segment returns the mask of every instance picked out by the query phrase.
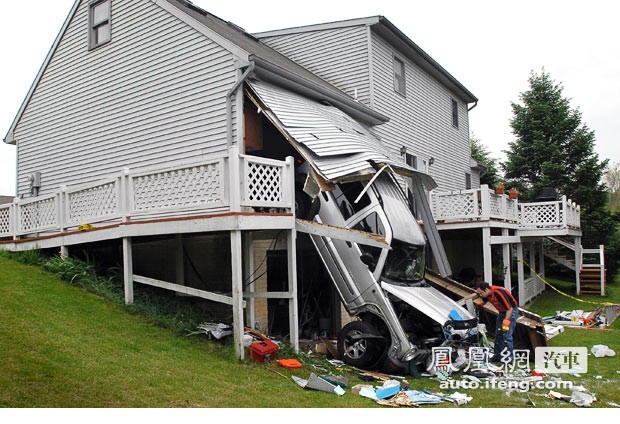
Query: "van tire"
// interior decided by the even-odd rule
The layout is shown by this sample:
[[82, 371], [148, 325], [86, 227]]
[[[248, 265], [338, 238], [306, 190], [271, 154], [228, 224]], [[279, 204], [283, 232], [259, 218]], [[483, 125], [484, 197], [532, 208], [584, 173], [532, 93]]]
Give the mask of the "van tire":
[[[339, 354], [342, 361], [349, 365], [362, 368], [374, 366], [382, 357], [385, 349], [385, 341], [376, 328], [370, 323], [363, 321], [354, 321], [342, 327], [337, 345]], [[371, 336], [367, 338], [358, 338], [364, 335]]]

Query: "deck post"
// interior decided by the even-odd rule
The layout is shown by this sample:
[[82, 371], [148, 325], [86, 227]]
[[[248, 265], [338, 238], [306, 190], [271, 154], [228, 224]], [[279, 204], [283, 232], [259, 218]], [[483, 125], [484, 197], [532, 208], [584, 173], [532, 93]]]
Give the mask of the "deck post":
[[239, 147], [235, 145], [228, 149], [228, 159], [229, 167], [228, 165], [229, 175], [229, 204], [231, 212], [237, 212], [241, 211], [241, 199], [243, 194], [241, 191], [241, 166], [240, 162], [241, 158], [239, 152]]
[[133, 304], [134, 300], [133, 279], [133, 270], [132, 247], [132, 241], [131, 237], [123, 237], [123, 261], [124, 281], [125, 303], [127, 305]]
[[539, 261], [540, 265], [539, 268], [540, 270], [539, 275], [541, 275], [541, 277], [545, 278], [545, 271], [544, 242], [542, 241], [540, 242], [539, 251]]
[[234, 230], [230, 232], [231, 250], [231, 275], [233, 307], [233, 330], [235, 351], [237, 356], [240, 360], [244, 360], [244, 354], [243, 337], [245, 328], [244, 324], [243, 309], [243, 275], [242, 258], [243, 254], [242, 247], [242, 236], [240, 230]]
[[176, 275], [176, 284], [185, 285], [185, 279], [184, 256], [184, 249], [183, 234], [176, 234], [175, 241], [176, 253], [175, 257]]
[[581, 288], [580, 279], [580, 274], [582, 266], [582, 258], [583, 258], [582, 254], [581, 237], [574, 237], [575, 253], [575, 271], [576, 291], [576, 295], [580, 295]]
[[491, 230], [488, 226], [482, 229], [482, 245], [483, 253], [484, 275], [484, 281], [492, 284], [492, 263], [491, 240]]
[[[509, 290], [512, 288], [511, 281], [511, 245], [508, 243], [503, 243], [502, 246], [503, 259], [504, 277], [504, 287]], [[505, 228], [506, 229], [502, 229], [502, 236], [507, 237], [509, 236], [509, 229]]]
[[519, 305], [523, 305], [525, 301], [525, 280], [524, 275], [523, 252], [523, 245], [521, 242], [517, 244], [517, 262], [518, 284], [518, 299]]
[[599, 245], [599, 253], [600, 275], [600, 286], [601, 296], [605, 296], [606, 294], [606, 287], [605, 280], [606, 270], [604, 252], [604, 245]]
[[69, 250], [68, 246], [64, 245], [61, 245], [60, 248], [60, 256], [64, 258], [69, 257]]
[[297, 276], [296, 253], [296, 229], [292, 229], [287, 232], [288, 278], [288, 290], [291, 296], [289, 300], [289, 316], [290, 338], [290, 342], [295, 352], [299, 351], [298, 317], [297, 288]]
[[[247, 284], [247, 291], [250, 293], [254, 293], [255, 289], [255, 284], [253, 280], [254, 276], [254, 260], [253, 255], [254, 249], [253, 236], [252, 232], [245, 232], [243, 239], [243, 247], [244, 251], [243, 262], [243, 271], [244, 269], [243, 278], [244, 284]], [[255, 322], [256, 324], [256, 317], [255, 298], [251, 296], [247, 301], [246, 306], [247, 304], [246, 318], [249, 327], [256, 329]]]

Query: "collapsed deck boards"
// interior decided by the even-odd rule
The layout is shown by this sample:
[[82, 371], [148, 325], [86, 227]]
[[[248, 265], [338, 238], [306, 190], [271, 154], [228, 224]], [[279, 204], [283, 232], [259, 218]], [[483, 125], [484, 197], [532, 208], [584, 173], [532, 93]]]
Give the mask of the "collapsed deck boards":
[[[519, 308], [520, 313], [514, 335], [515, 348], [524, 349], [529, 349], [533, 355], [535, 347], [547, 347], [547, 341], [545, 336], [544, 323], [540, 316], [522, 308]], [[439, 275], [427, 270], [425, 279], [433, 286], [455, 300], [459, 300], [470, 296], [475, 293], [475, 290], [456, 281]], [[493, 336], [496, 318], [498, 311], [490, 304], [488, 303], [482, 306], [476, 305], [479, 315], [480, 322], [486, 325], [488, 334]]]

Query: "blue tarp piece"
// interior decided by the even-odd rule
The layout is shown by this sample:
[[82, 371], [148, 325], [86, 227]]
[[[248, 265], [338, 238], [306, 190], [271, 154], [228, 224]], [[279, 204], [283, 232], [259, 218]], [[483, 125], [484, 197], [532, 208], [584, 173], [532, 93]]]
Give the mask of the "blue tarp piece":
[[394, 396], [399, 393], [400, 389], [400, 385], [396, 386], [388, 387], [384, 388], [384, 387], [376, 389], [376, 396], [378, 400], [390, 398]]

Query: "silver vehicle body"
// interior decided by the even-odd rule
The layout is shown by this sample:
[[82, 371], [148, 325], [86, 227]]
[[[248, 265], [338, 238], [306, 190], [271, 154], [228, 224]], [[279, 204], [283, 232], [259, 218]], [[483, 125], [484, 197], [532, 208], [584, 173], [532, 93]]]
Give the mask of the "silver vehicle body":
[[[394, 301], [403, 302], [441, 327], [443, 334], [439, 334], [442, 343], [467, 339], [477, 331], [477, 321], [471, 313], [434, 288], [427, 285], [423, 278], [425, 237], [411, 211], [402, 191], [392, 176], [386, 173], [372, 182], [370, 187], [365, 187], [366, 195], [358, 195], [358, 204], [344, 197], [341, 183], [333, 190], [321, 192], [319, 196], [321, 204], [319, 213], [315, 220], [325, 224], [378, 233], [384, 236], [391, 249], [374, 248], [373, 263], [369, 266], [369, 247], [338, 239], [314, 235], [312, 239], [340, 295], [343, 304], [350, 315], [359, 316], [370, 313], [382, 320], [389, 330], [390, 342], [387, 353], [390, 359], [398, 363], [407, 363], [416, 357], [420, 346], [412, 342], [412, 336], [403, 329], [403, 316], [396, 312]], [[395, 263], [400, 264], [404, 259], [398, 256], [400, 251], [417, 254], [417, 260], [406, 259], [411, 262], [404, 269], [411, 278], [400, 276], [398, 281], [388, 278], [388, 269]], [[455, 328], [451, 315], [458, 316], [465, 325]], [[369, 183], [354, 183], [362, 187]], [[363, 260], [364, 253], [368, 257]]]

